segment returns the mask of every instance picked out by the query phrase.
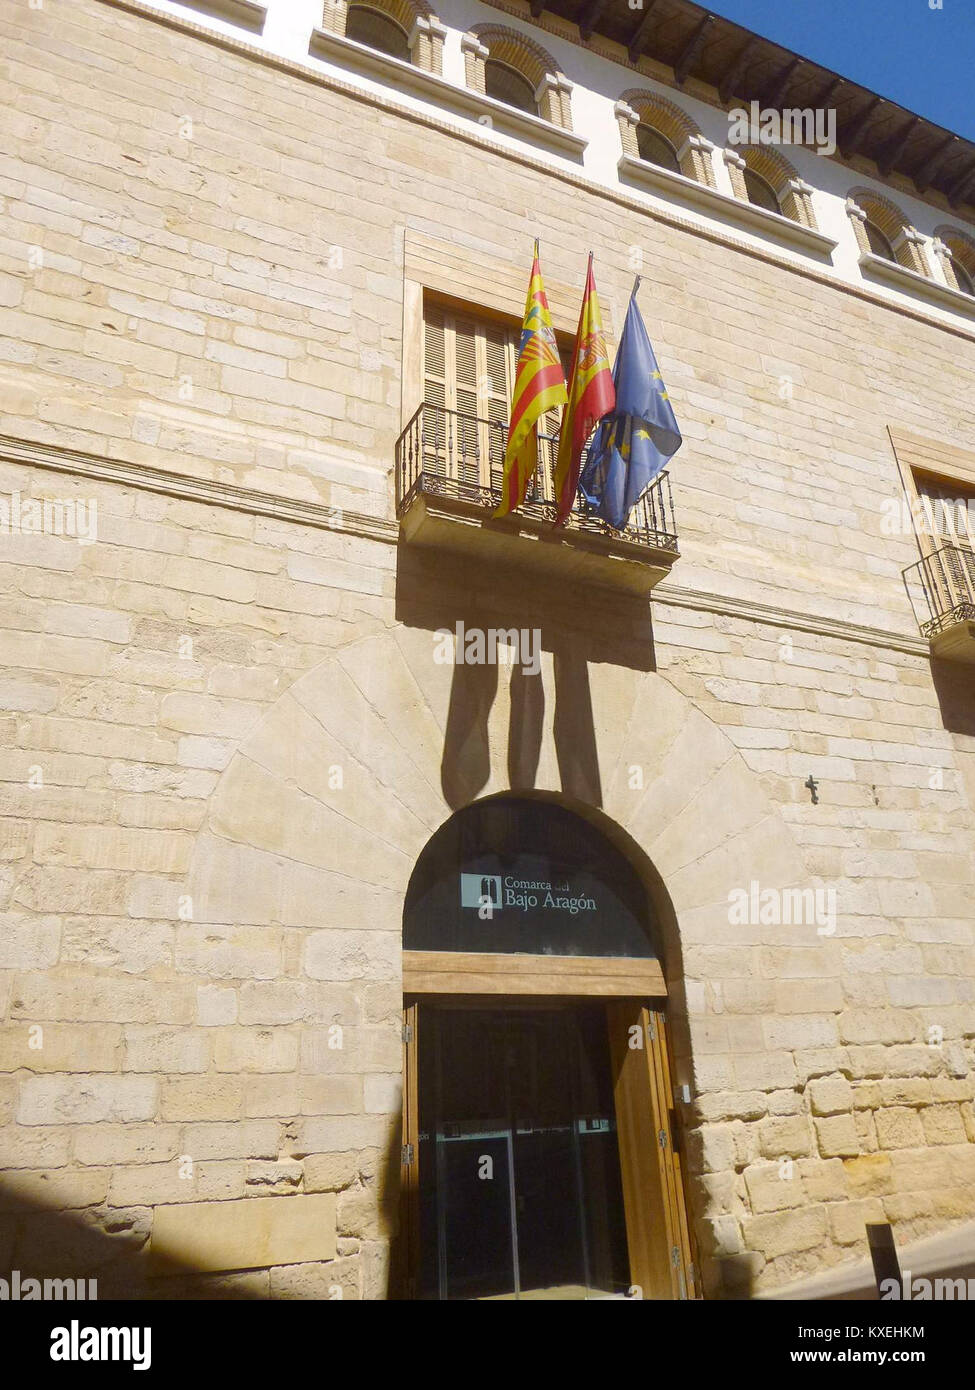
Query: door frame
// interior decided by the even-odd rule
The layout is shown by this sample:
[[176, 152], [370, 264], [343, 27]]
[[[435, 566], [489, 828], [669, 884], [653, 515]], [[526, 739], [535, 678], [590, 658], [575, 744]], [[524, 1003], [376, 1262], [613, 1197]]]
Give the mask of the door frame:
[[[400, 1224], [406, 1297], [416, 1297], [420, 1259], [418, 1050], [421, 1004], [451, 995], [455, 1003], [473, 1007], [514, 1006], [550, 1007], [582, 1000], [604, 1001], [609, 1038], [632, 1296], [662, 1300], [699, 1298], [695, 1255], [687, 1213], [682, 1139], [673, 1086], [665, 1016], [666, 990], [658, 961], [605, 958], [498, 956], [459, 957], [456, 953], [404, 952], [403, 1063], [403, 1131], [401, 1155]], [[451, 957], [434, 970], [432, 960], [415, 961], [408, 957]], [[544, 960], [547, 976], [539, 973]]]

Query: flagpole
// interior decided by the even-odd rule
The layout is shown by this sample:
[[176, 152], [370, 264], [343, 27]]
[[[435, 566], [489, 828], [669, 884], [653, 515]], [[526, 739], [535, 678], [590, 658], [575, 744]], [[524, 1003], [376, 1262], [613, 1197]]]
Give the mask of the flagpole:
[[639, 289], [642, 279], [641, 275], [636, 275], [631, 293], [631, 299], [636, 295]]

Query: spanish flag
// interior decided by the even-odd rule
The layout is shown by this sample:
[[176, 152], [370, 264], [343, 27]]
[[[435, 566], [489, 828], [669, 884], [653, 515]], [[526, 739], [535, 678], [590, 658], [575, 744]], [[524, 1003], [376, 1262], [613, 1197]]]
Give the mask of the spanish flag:
[[520, 342], [503, 470], [502, 501], [494, 515], [499, 517], [507, 514], [522, 504], [538, 463], [537, 440], [538, 421], [549, 409], [565, 405], [567, 400], [566, 385], [541, 274], [536, 239], [532, 270]]
[[593, 256], [590, 251], [587, 277], [570, 375], [567, 406], [562, 421], [555, 472], [555, 491], [558, 510], [555, 525], [562, 525], [571, 511], [578, 487], [582, 450], [596, 423], [615, 407], [616, 394], [607, 354], [593, 272]]

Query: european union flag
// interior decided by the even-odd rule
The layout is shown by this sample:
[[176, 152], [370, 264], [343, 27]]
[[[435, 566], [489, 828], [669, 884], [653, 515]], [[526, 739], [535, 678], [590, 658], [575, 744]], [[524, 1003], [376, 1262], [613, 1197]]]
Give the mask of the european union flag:
[[624, 530], [633, 507], [683, 442], [636, 298], [636, 286], [631, 297], [613, 371], [616, 394], [615, 410], [602, 419], [593, 438], [580, 479], [580, 491], [602, 519], [616, 529]]

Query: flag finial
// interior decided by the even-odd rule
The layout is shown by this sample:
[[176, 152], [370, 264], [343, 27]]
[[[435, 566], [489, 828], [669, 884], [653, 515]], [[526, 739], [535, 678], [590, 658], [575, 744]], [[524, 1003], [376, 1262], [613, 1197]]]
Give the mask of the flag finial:
[[636, 295], [640, 287], [642, 280], [642, 276], [636, 275], [631, 293], [631, 298]]

